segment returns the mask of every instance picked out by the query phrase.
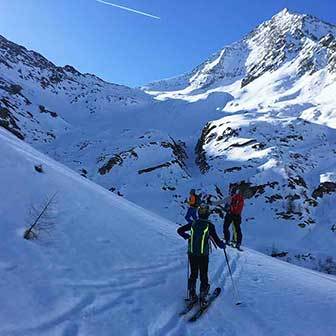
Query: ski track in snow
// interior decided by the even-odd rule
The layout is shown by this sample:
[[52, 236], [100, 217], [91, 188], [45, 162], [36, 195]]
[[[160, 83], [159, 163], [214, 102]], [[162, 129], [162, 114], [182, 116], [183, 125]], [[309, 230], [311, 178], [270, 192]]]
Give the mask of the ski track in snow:
[[[136, 312], [137, 308], [133, 305], [137, 305], [136, 294], [140, 291], [144, 291], [151, 290], [155, 287], [160, 286], [166, 282], [166, 275], [170, 272], [174, 273], [186, 265], [183, 257], [184, 251], [171, 253], [164, 262], [160, 262], [146, 267], [127, 267], [120, 269], [114, 269], [113, 271], [117, 276], [104, 281], [83, 280], [79, 282], [70, 282], [66, 280], [60, 280], [54, 285], [71, 289], [73, 292], [80, 293], [81, 299], [69, 309], [61, 313], [59, 313], [53, 318], [44, 321], [36, 325], [17, 330], [6, 330], [5, 334], [14, 336], [23, 334], [28, 335], [33, 335], [53, 330], [56, 327], [65, 323], [69, 324], [65, 329], [63, 335], [76, 335], [80, 329], [80, 324], [84, 321], [91, 319], [100, 314], [107, 312], [113, 313], [114, 310], [118, 309], [118, 305], [122, 302], [132, 306], [132, 310]], [[16, 268], [1, 262], [1, 268], [7, 271]], [[108, 297], [108, 300], [102, 304], [96, 303], [102, 297]], [[175, 318], [176, 306], [172, 310], [172, 322]], [[162, 327], [162, 329], [168, 330], [168, 327]]]
[[[161, 323], [156, 323], [148, 330], [148, 334], [153, 336], [168, 335], [174, 336], [183, 335], [191, 335], [195, 334], [195, 327], [197, 330], [197, 322], [196, 326], [189, 324], [187, 320], [190, 315], [190, 313], [183, 317], [178, 317], [178, 311], [182, 308], [176, 308], [176, 304], [167, 311], [162, 312], [157, 319]], [[218, 302], [223, 295], [227, 296], [228, 292], [232, 291], [231, 284], [227, 282], [229, 279], [229, 274], [226, 266], [224, 262], [224, 255], [222, 255], [222, 260], [217, 262], [217, 266], [214, 270], [210, 268], [210, 282], [213, 289], [218, 286], [223, 288], [222, 294], [220, 296], [213, 304], [209, 311], [201, 319], [209, 319], [209, 314], [216, 313], [216, 319], [223, 319], [225, 322], [225, 313], [215, 307], [218, 303]], [[238, 253], [229, 261], [234, 278], [237, 280], [242, 267], [237, 267], [240, 256], [240, 254]], [[237, 335], [232, 327], [230, 334], [223, 333], [224, 329], [217, 327], [211, 327], [212, 335]], [[217, 255], [215, 259], [220, 259], [221, 257]], [[225, 330], [228, 331], [228, 327], [226, 326]]]
[[[26, 335], [33, 335], [51, 332], [57, 327], [65, 325], [62, 336], [70, 336], [80, 335], [81, 325], [89, 321], [102, 314], [107, 313], [113, 316], [121, 303], [128, 304], [133, 311], [137, 312], [139, 303], [137, 299], [137, 294], [141, 291], [150, 291], [155, 287], [161, 286], [165, 284], [167, 273], [175, 273], [181, 271], [185, 271], [186, 256], [181, 253], [177, 253], [167, 264], [161, 263], [147, 267], [130, 267], [119, 270], [115, 270], [118, 276], [105, 282], [101, 281], [97, 282], [89, 280], [85, 281], [77, 282], [58, 281], [57, 285], [68, 288], [78, 293], [80, 298], [76, 304], [61, 313], [57, 313], [55, 317], [46, 320], [34, 326], [31, 326], [17, 330], [7, 330], [3, 333], [11, 336]], [[164, 335], [189, 335], [190, 326], [187, 327], [186, 320], [178, 316], [178, 312], [182, 306], [183, 300], [181, 297], [180, 304], [176, 302], [158, 314], [153, 323], [141, 332], [133, 334], [136, 335], [151, 335], [155, 336]], [[224, 284], [221, 296], [226, 300], [230, 292], [232, 292], [231, 285], [229, 281], [229, 275], [225, 265], [223, 256], [217, 255], [215, 259], [223, 259], [216, 263], [216, 268], [212, 269], [210, 280], [213, 288]], [[238, 252], [231, 258], [230, 263], [235, 280], [238, 278], [241, 266], [237, 267], [238, 262], [241, 257]], [[219, 310], [215, 310], [218, 303], [217, 300], [202, 319], [208, 318], [215, 312], [216, 316], [225, 319], [225, 313]], [[211, 328], [214, 335], [219, 335], [223, 334], [223, 329], [219, 327]], [[101, 303], [97, 302], [102, 298], [108, 298]], [[230, 335], [235, 335], [232, 328]], [[228, 326], [225, 321], [226, 326], [225, 330], [228, 331]], [[193, 330], [198, 327], [192, 327], [191, 330]], [[178, 255], [179, 259], [175, 260]]]
[[[42, 256], [41, 265], [49, 265], [52, 258], [61, 258], [52, 264], [51, 271], [56, 270], [56, 275], [46, 281], [46, 288], [57, 293], [57, 301], [51, 296], [52, 307], [29, 320], [25, 317], [18, 325], [7, 323], [0, 332], [1, 336], [61, 335], [65, 336], [90, 335], [97, 331], [101, 335], [108, 335], [112, 331], [119, 334], [122, 328], [134, 336], [187, 335], [223, 335], [232, 336], [244, 334], [260, 336], [267, 335], [278, 336], [287, 335], [294, 318], [306, 304], [310, 308], [304, 311], [308, 318], [300, 317], [305, 333], [313, 327], [312, 311], [323, 301], [326, 311], [331, 310], [336, 302], [336, 278], [307, 270], [271, 258], [247, 248], [243, 253], [229, 247], [227, 251], [235, 282], [244, 303], [240, 306], [235, 306], [236, 300], [222, 250], [214, 250], [210, 258], [210, 281], [212, 289], [219, 285], [224, 290], [201, 320], [191, 325], [177, 314], [182, 309], [186, 283], [186, 267], [187, 260], [185, 243], [177, 237], [173, 223], [168, 223], [94, 185], [90, 181], [77, 177], [70, 171], [42, 156], [49, 173], [30, 180], [26, 178], [27, 168], [20, 164], [10, 167], [17, 172], [12, 177], [28, 183], [39, 183], [50, 177], [60, 181], [59, 171], [62, 170], [62, 188], [71, 183], [82, 188], [76, 197], [83, 197], [70, 202], [78, 213], [86, 211], [97, 193], [96, 207], [107, 204], [104, 210], [113, 208], [113, 216], [118, 216], [121, 211], [130, 216], [128, 225], [141, 223], [146, 234], [141, 236], [141, 229], [137, 233], [137, 245], [132, 238], [127, 242], [133, 249], [126, 262], [113, 259], [119, 248], [124, 248], [125, 242], [118, 246], [120, 238], [112, 239], [120, 231], [102, 226], [110, 236], [102, 239], [99, 230], [96, 238], [97, 227], [91, 228], [91, 217], [86, 224], [84, 216], [79, 219], [90, 237], [82, 247], [79, 243], [83, 237], [72, 219], [68, 220], [68, 233], [72, 234], [69, 246], [65, 236]], [[29, 274], [27, 266], [14, 257], [0, 259], [0, 266], [4, 279], [14, 280], [18, 275]], [[11, 138], [8, 155], [29, 157], [29, 165], [40, 158], [38, 153], [21, 143], [18, 150], [15, 140]], [[328, 317], [323, 310], [319, 316], [326, 329], [336, 327], [335, 322], [328, 321]], [[34, 280], [43, 278], [34, 264], [29, 270], [35, 277], [27, 278], [29, 287]], [[85, 260], [92, 254], [86, 254], [87, 244], [96, 249], [94, 260]], [[99, 228], [106, 220], [106, 215], [101, 219], [95, 212], [94, 219]], [[41, 255], [41, 246], [33, 245], [38, 254], [31, 250], [33, 258]], [[134, 229], [124, 225], [126, 239]], [[70, 249], [66, 255], [61, 250], [53, 251], [62, 242], [62, 250]], [[97, 259], [102, 251], [105, 258], [102, 266]], [[77, 250], [72, 253], [73, 240], [78, 240]], [[156, 243], [155, 258], [152, 257], [152, 241]], [[134, 263], [134, 253], [138, 253], [140, 262]], [[141, 245], [141, 239], [146, 239], [146, 246]], [[39, 285], [32, 290], [38, 291], [41, 284], [37, 281]], [[149, 245], [145, 255], [140, 254]], [[165, 243], [163, 252], [157, 253]], [[321, 280], [326, 288], [319, 286]], [[155, 235], [159, 227], [160, 235]], [[75, 265], [83, 260], [83, 265]], [[109, 250], [113, 254], [105, 255]], [[86, 276], [86, 269], [91, 273]], [[105, 268], [111, 266], [107, 273]], [[17, 230], [13, 237], [17, 238]]]

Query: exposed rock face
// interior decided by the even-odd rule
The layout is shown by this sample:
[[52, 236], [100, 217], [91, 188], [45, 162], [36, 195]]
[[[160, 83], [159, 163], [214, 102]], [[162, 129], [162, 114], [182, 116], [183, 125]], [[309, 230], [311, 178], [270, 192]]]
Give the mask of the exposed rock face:
[[209, 134], [216, 126], [212, 126], [209, 122], [204, 128], [196, 146], [195, 151], [196, 157], [196, 161], [195, 161], [198, 166], [200, 170], [203, 174], [207, 172], [210, 168], [210, 167], [207, 162], [206, 158], [206, 154], [204, 148], [204, 144], [206, 143], [207, 137]]
[[322, 198], [324, 195], [334, 193], [336, 192], [336, 183], [332, 182], [323, 182], [314, 190], [312, 195], [315, 199], [320, 198]]
[[19, 139], [24, 140], [24, 136], [21, 132], [21, 130], [17, 124], [15, 117], [10, 112], [7, 108], [3, 107], [2, 109], [0, 106], [0, 126], [3, 127], [19, 138]]

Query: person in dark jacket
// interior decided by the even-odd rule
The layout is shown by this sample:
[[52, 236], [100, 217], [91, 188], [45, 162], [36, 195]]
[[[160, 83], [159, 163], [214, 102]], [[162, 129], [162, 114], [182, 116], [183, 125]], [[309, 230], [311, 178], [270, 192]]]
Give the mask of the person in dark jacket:
[[[206, 297], [209, 291], [208, 271], [209, 257], [209, 238], [220, 248], [225, 249], [225, 244], [218, 236], [216, 232], [215, 227], [208, 219], [211, 211], [207, 205], [201, 204], [198, 210], [199, 219], [189, 224], [184, 225], [177, 230], [178, 234], [188, 241], [188, 255], [190, 266], [190, 276], [188, 280], [189, 299], [195, 302], [199, 299], [196, 294], [196, 284], [198, 276], [200, 272], [200, 300], [201, 304], [206, 304]], [[190, 230], [190, 234], [186, 233]]]

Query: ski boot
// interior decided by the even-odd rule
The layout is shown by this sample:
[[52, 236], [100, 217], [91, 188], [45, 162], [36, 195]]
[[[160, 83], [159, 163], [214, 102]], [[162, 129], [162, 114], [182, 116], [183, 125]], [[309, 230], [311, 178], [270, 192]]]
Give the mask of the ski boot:
[[201, 289], [200, 294], [200, 306], [201, 308], [205, 308], [208, 304], [208, 302], [207, 297], [210, 289], [210, 285], [207, 285], [206, 288]]
[[242, 252], [243, 250], [240, 245], [241, 244], [236, 244], [236, 248], [237, 250]]
[[237, 246], [237, 242], [233, 240], [230, 242], [230, 245], [234, 248], [238, 247]]
[[197, 302], [198, 301], [198, 297], [196, 293], [195, 289], [190, 289], [189, 292], [188, 302], [191, 304], [193, 304]]

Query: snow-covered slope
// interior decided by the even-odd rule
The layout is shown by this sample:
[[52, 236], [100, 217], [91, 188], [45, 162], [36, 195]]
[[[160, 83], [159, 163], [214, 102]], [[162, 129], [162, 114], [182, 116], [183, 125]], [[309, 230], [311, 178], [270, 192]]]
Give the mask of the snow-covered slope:
[[[150, 84], [142, 90], [107, 83], [92, 75], [82, 74], [69, 66], [57, 67], [40, 55], [1, 38], [0, 43], [0, 124], [41, 151], [112, 192], [178, 223], [183, 223], [186, 209], [185, 198], [192, 187], [218, 198], [227, 193], [230, 183], [239, 184], [248, 198], [243, 215], [244, 243], [268, 254], [284, 255], [284, 259], [316, 269], [336, 273], [335, 261], [336, 255], [334, 209], [336, 182], [335, 178], [336, 124], [335, 77], [336, 27], [311, 16], [292, 13], [285, 9], [239, 41], [221, 50], [190, 73], [178, 78]], [[223, 220], [218, 216], [217, 224]], [[221, 209], [215, 209], [222, 216]]]
[[[190, 326], [176, 315], [182, 307], [185, 290], [186, 257], [184, 240], [177, 238], [174, 224], [147, 211], [107, 191], [33, 149], [4, 130], [0, 129], [0, 150], [3, 158], [0, 165], [0, 176], [2, 205], [0, 209], [2, 245], [0, 256], [0, 294], [2, 298], [0, 308], [0, 335], [128, 335], [235, 335], [239, 334], [258, 335], [320, 335], [331, 334], [336, 327], [333, 311], [336, 303], [336, 283], [334, 278], [284, 263], [249, 250], [242, 254], [232, 251], [228, 251], [235, 280], [244, 303], [241, 307], [234, 306], [233, 291], [221, 251], [215, 251], [211, 257], [210, 272], [212, 286], [223, 286], [223, 293], [200, 323]], [[31, 204], [37, 205], [54, 191], [58, 191], [54, 212], [56, 225], [49, 235], [41, 236], [39, 240], [27, 241], [22, 238], [27, 212]], [[33, 167], [42, 163], [44, 172], [39, 174]]]
[[203, 174], [203, 181], [207, 180], [207, 191], [221, 198], [213, 185], [218, 185], [224, 195], [230, 183], [240, 185], [247, 197], [251, 197], [244, 212], [246, 239], [247, 244], [265, 252], [283, 255], [284, 259], [321, 270], [326, 259], [331, 260], [332, 267], [327, 267], [328, 271], [335, 272], [335, 263], [332, 259], [336, 254], [334, 211], [332, 205], [335, 201], [335, 189], [336, 101], [333, 93], [336, 89], [335, 63], [336, 59], [336, 27], [311, 16], [298, 14], [283, 10], [269, 21], [265, 22], [241, 40], [226, 47], [188, 74], [181, 77], [147, 85], [144, 90], [161, 101], [176, 99], [195, 102], [215, 93], [229, 93], [233, 99], [219, 109], [223, 113], [222, 117], [208, 123], [204, 127], [196, 149], [196, 160]]
[[[190, 174], [185, 164], [189, 142], [194, 146], [196, 136], [207, 120], [221, 116], [208, 101], [220, 106], [230, 100], [231, 96], [225, 93], [214, 94], [206, 103], [202, 101], [192, 104], [182, 101], [159, 103], [139, 89], [133, 89], [118, 85], [107, 83], [92, 75], [80, 73], [70, 66], [57, 67], [39, 54], [12, 43], [4, 38], [0, 38], [0, 121], [2, 126], [55, 159], [64, 163], [73, 169], [119, 195], [123, 195], [132, 200], [143, 200], [142, 205], [150, 205], [159, 213], [170, 202], [175, 201], [169, 194], [164, 201], [153, 202], [163, 190], [173, 191], [177, 183], [188, 179]], [[153, 196], [147, 199], [141, 197], [144, 192]]]
[[[89, 335], [96, 334], [103, 335], [120, 333], [129, 334], [139, 328], [142, 315], [150, 316], [150, 312], [142, 311], [144, 304], [152, 313], [158, 310], [160, 302], [148, 296], [148, 289], [154, 296], [158, 286], [163, 294], [167, 274], [172, 267], [178, 270], [182, 267], [182, 258], [175, 259], [179, 251], [175, 251], [177, 242], [174, 225], [119, 197], [96, 185], [9, 135], [6, 131], [0, 130], [2, 159], [1, 164], [1, 233], [3, 240], [0, 264], [1, 272], [1, 284], [0, 288], [2, 300], [0, 318], [1, 324], [0, 335], [34, 335], [38, 334]], [[38, 206], [54, 192], [58, 192], [55, 207], [55, 226], [49, 235], [42, 235], [38, 241], [27, 241], [23, 239], [23, 230], [27, 222], [27, 216], [31, 205]], [[43, 173], [35, 172], [34, 165], [43, 164]], [[99, 326], [101, 319], [106, 323]], [[77, 330], [82, 322], [83, 329]]]
[[1, 111], [0, 120], [2, 125], [24, 138], [29, 142], [50, 142], [59, 136], [69, 132], [74, 128], [86, 125], [104, 117], [117, 118], [119, 114], [124, 114], [125, 110], [140, 106], [152, 99], [139, 90], [105, 82], [96, 76], [89, 74], [82, 74], [69, 65], [58, 67], [34, 51], [29, 51], [23, 47], [11, 42], [0, 36], [0, 103]]

